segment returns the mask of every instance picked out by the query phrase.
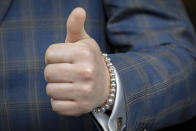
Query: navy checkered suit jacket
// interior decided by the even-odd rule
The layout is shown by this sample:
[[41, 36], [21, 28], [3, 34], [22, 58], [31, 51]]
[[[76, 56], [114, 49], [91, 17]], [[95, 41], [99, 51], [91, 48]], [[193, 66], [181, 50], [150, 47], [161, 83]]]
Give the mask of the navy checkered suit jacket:
[[44, 62], [44, 54], [47, 47], [53, 43], [63, 42], [66, 34], [65, 24], [68, 16], [72, 9], [79, 6], [84, 8], [87, 12], [86, 30], [100, 45], [103, 52], [108, 52], [120, 76], [126, 105], [126, 115], [127, 119], [126, 130], [143, 130], [144, 128], [151, 131], [182, 122], [191, 118], [196, 114], [196, 43], [195, 34], [191, 24], [186, 14], [183, 4], [180, 0], [0, 0], [0, 131], [67, 131], [71, 130], [76, 131], [84, 131], [97, 130], [92, 121], [91, 116], [87, 114], [77, 118], [58, 115], [51, 110], [49, 99], [45, 92], [45, 87], [46, 83], [43, 76]]

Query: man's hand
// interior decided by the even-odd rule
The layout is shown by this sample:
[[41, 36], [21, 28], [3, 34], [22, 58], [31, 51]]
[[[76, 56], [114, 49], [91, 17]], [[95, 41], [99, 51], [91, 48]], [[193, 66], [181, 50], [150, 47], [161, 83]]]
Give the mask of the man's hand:
[[44, 71], [45, 78], [48, 83], [46, 89], [47, 94], [51, 97], [51, 104], [54, 111], [64, 115], [68, 115], [77, 116], [91, 111], [98, 106], [102, 105], [106, 101], [109, 94], [109, 82], [109, 73], [103, 57], [99, 47], [95, 40], [93, 39], [85, 32], [84, 25], [86, 17], [86, 12], [81, 8], [77, 8], [72, 11], [67, 21], [67, 34], [66, 38], [65, 43], [54, 44], [49, 47], [46, 52], [45, 57], [45, 61], [47, 65]]

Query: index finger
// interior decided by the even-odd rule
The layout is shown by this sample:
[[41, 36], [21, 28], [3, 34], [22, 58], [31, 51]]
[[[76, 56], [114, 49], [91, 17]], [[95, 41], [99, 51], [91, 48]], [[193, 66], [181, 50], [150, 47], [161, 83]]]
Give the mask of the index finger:
[[57, 43], [59, 44], [52, 44], [51, 47], [50, 45], [46, 51], [45, 56], [45, 63], [48, 64], [63, 63], [72, 63], [73, 61], [73, 44]]

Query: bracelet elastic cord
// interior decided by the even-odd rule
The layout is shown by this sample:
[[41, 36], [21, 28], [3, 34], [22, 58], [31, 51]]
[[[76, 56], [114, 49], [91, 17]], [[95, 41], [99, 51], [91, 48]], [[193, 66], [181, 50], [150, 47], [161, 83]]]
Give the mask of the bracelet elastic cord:
[[106, 58], [104, 58], [110, 74], [110, 93], [108, 98], [106, 102], [100, 107], [95, 108], [93, 111], [93, 112], [98, 113], [104, 113], [107, 109], [112, 108], [110, 107], [114, 104], [116, 93], [116, 87], [117, 89], [116, 80], [116, 76], [114, 71], [114, 67], [112, 63], [111, 64], [111, 59], [107, 57], [107, 54], [101, 54]]

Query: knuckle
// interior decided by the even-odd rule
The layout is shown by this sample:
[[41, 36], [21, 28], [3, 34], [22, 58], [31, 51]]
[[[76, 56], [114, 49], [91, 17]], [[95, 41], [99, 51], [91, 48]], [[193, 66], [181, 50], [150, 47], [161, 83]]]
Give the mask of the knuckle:
[[94, 69], [90, 67], [86, 67], [88, 68], [85, 68], [79, 72], [80, 76], [81, 76], [85, 79], [89, 79], [88, 80], [93, 78], [94, 74]]
[[91, 51], [87, 48], [86, 48], [81, 51], [81, 55], [86, 58], [89, 58], [91, 55]]
[[89, 48], [87, 47], [79, 47], [78, 49], [77, 47], [76, 56], [82, 58], [80, 57], [85, 58], [89, 58], [91, 56], [91, 52]]

